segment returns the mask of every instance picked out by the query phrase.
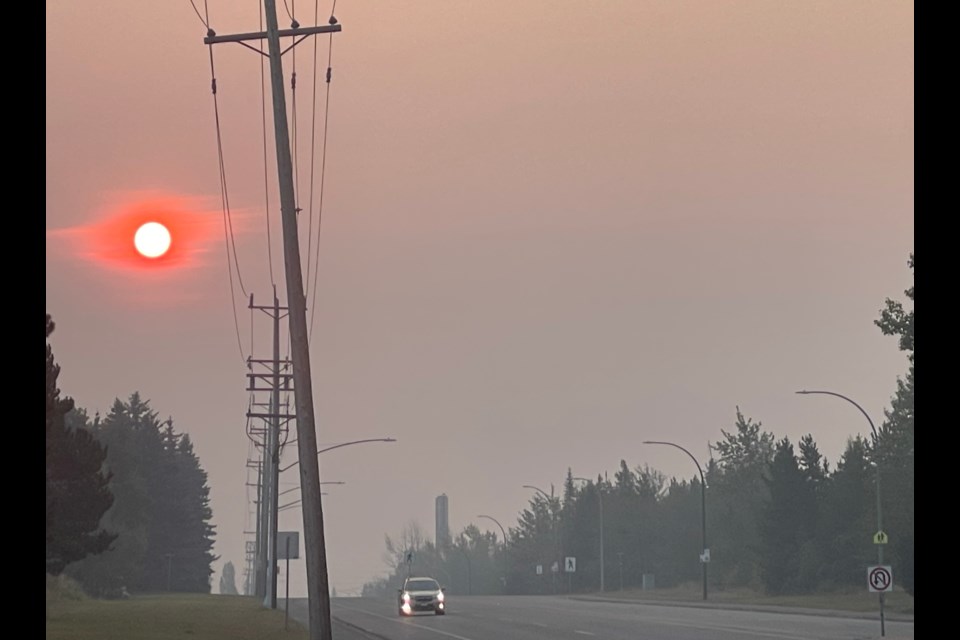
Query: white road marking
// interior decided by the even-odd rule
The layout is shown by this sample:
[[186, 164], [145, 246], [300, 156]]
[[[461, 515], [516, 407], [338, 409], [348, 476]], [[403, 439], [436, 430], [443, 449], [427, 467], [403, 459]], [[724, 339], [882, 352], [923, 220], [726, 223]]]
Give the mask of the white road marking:
[[574, 633], [584, 635], [593, 636], [597, 635], [595, 633], [579, 630], [574, 630]]
[[406, 622], [393, 617], [384, 616], [366, 610], [337, 605], [345, 609], [351, 610], [401, 624], [410, 624], [420, 629], [459, 640], [477, 640], [463, 636], [421, 625], [413, 623], [409, 617]]

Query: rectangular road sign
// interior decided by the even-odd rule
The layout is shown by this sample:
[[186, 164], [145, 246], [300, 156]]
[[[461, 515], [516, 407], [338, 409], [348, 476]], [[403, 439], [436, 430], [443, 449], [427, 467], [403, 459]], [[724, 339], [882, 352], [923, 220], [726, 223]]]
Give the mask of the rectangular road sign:
[[542, 564], [538, 564], [537, 566], [536, 564], [536, 574], [538, 575], [542, 575], [543, 573], [543, 568]]
[[299, 531], [279, 531], [277, 534], [277, 559], [299, 559]]
[[576, 557], [565, 557], [565, 572], [572, 573], [576, 571]]

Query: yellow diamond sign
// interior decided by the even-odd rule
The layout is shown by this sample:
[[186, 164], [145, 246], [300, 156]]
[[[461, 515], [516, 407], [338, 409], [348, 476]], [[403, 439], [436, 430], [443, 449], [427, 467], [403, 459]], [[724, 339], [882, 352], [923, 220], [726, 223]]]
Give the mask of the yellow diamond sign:
[[888, 544], [888, 535], [882, 531], [878, 531], [873, 537], [873, 544]]

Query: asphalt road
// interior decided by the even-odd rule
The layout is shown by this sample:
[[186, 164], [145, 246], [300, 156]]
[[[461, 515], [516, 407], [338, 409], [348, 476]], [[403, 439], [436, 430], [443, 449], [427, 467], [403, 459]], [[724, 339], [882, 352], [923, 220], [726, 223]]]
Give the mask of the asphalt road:
[[[737, 640], [866, 640], [880, 637], [880, 624], [877, 618], [849, 617], [829, 612], [814, 614], [636, 603], [599, 602], [547, 596], [481, 596], [465, 597], [450, 596], [447, 615], [419, 614], [413, 617], [399, 617], [393, 599], [335, 598], [332, 602], [335, 640], [547, 640]], [[886, 620], [886, 640], [910, 640], [914, 638], [913, 621]], [[291, 600], [290, 615], [306, 625], [306, 600]]]

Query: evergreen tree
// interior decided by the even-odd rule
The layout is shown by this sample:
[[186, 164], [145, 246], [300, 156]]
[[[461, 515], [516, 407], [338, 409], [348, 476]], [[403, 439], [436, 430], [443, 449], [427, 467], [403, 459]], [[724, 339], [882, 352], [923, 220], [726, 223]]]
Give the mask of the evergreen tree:
[[804, 480], [806, 490], [804, 494], [810, 503], [804, 505], [807, 521], [799, 553], [798, 584], [802, 589], [810, 590], [816, 587], [823, 578], [823, 547], [819, 537], [821, 512], [829, 476], [829, 466], [827, 460], [823, 457], [811, 435], [807, 434], [800, 439], [799, 448], [798, 465]]
[[206, 477], [188, 437], [174, 432], [171, 419], [161, 422], [145, 400], [134, 392], [126, 403], [116, 399], [108, 416], [101, 422], [98, 417], [88, 428], [110, 447], [106, 463], [114, 478], [114, 503], [104, 519], [120, 535], [113, 549], [96, 558], [89, 558], [71, 568], [71, 573], [91, 594], [108, 597], [119, 594], [125, 588], [133, 592], [170, 590], [209, 593], [214, 556], [211, 552], [214, 536]]
[[[879, 319], [874, 322], [885, 335], [897, 335], [900, 350], [907, 352], [909, 365], [905, 378], [897, 380], [897, 390], [889, 409], [885, 411], [885, 420], [881, 427], [874, 453], [875, 461], [879, 465], [882, 478], [883, 524], [889, 537], [896, 572], [908, 593], [914, 594], [914, 476], [915, 472], [914, 453], [914, 309], [907, 311], [901, 302], [887, 299]], [[914, 300], [914, 285], [904, 291], [912, 306]], [[915, 258], [911, 252], [907, 263], [912, 272]]]
[[863, 586], [865, 567], [875, 562], [875, 550], [870, 538], [865, 532], [869, 532], [874, 524], [873, 499], [874, 473], [867, 458], [868, 444], [862, 437], [858, 436], [847, 441], [846, 448], [840, 460], [824, 486], [819, 525], [819, 537], [822, 554], [821, 579], [823, 586]]
[[769, 489], [765, 481], [774, 452], [774, 434], [762, 430], [762, 424], [745, 417], [737, 406], [735, 432], [720, 431], [725, 437], [712, 447], [720, 456], [715, 464], [708, 464], [706, 475], [711, 495], [707, 516], [711, 539], [711, 579], [722, 585], [760, 587], [759, 568], [762, 543], [759, 529], [763, 509], [769, 497]]
[[[530, 506], [520, 514], [517, 527], [510, 529], [511, 539], [507, 552], [509, 560], [510, 573], [507, 577], [508, 587], [512, 593], [548, 593], [554, 589], [554, 579], [551, 573], [551, 565], [556, 558], [555, 515], [559, 506], [559, 499], [548, 500], [537, 492], [530, 500]], [[537, 565], [541, 565], [543, 573], [539, 575], [534, 571]]]
[[114, 498], [109, 487], [111, 476], [102, 469], [107, 452], [89, 432], [68, 426], [67, 415], [74, 409], [74, 401], [68, 397], [61, 398], [57, 384], [60, 368], [55, 361], [49, 339], [56, 326], [48, 313], [46, 319], [46, 494], [46, 572], [57, 576], [70, 564], [86, 557], [106, 551], [117, 536], [100, 527], [103, 514], [110, 508]]
[[108, 448], [106, 465], [113, 475], [114, 503], [105, 516], [105, 521], [119, 536], [111, 550], [95, 558], [89, 558], [71, 568], [70, 574], [78, 580], [87, 592], [97, 597], [118, 597], [125, 588], [134, 591], [145, 591], [144, 577], [150, 530], [153, 523], [152, 507], [158, 485], [150, 475], [159, 446], [159, 437], [155, 419], [145, 402], [135, 392], [127, 404], [116, 398], [107, 416], [101, 421], [98, 416], [89, 428]]
[[[229, 561], [224, 564], [220, 578], [219, 589], [219, 594], [230, 595], [238, 595], [235, 579], [235, 569], [232, 562]], [[335, 589], [334, 591], [334, 598], [335, 596]]]
[[[644, 559], [643, 573], [654, 573], [657, 585], [667, 587], [701, 579], [702, 571], [699, 558], [702, 548], [702, 525], [701, 482], [698, 474], [692, 481], [680, 480], [672, 478], [657, 504], [652, 526], [656, 536], [640, 549]], [[711, 533], [711, 539], [716, 540]]]
[[152, 524], [149, 530], [144, 589], [154, 591], [167, 589], [168, 581], [170, 591], [209, 593], [212, 564], [217, 558], [212, 552], [214, 529], [209, 523], [212, 513], [209, 504], [209, 491], [206, 473], [201, 467], [188, 435], [175, 433], [172, 423], [169, 419], [161, 434], [161, 451], [156, 474], [166, 478], [164, 486], [154, 494]]
[[625, 460], [621, 459], [618, 471], [615, 472], [609, 495], [604, 496], [606, 548], [609, 561], [616, 559], [616, 571], [619, 579], [621, 565], [624, 588], [640, 585], [643, 572], [648, 571], [651, 555], [649, 540], [644, 539], [642, 529], [645, 516], [641, 507], [642, 501], [639, 488], [639, 479], [636, 472], [628, 466]]
[[763, 544], [763, 553], [761, 557], [761, 575], [766, 592], [772, 594], [797, 593], [811, 590], [816, 584], [800, 580], [802, 575], [810, 573], [802, 570], [805, 559], [801, 552], [807, 544], [813, 540], [816, 509], [816, 496], [813, 485], [808, 482], [795, 457], [793, 447], [788, 438], [784, 438], [777, 445], [766, 483], [769, 488], [769, 496], [764, 508], [760, 531]]

